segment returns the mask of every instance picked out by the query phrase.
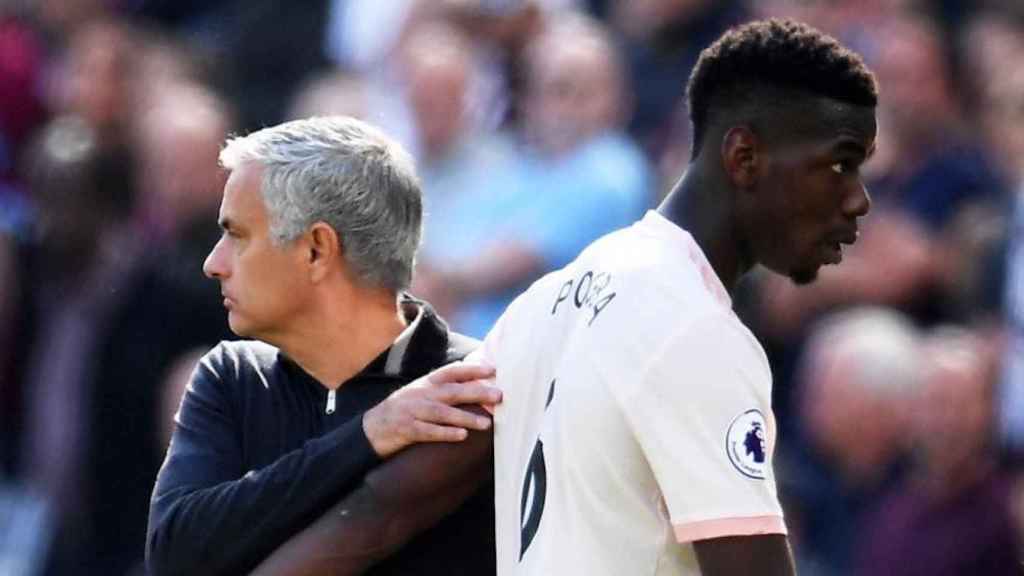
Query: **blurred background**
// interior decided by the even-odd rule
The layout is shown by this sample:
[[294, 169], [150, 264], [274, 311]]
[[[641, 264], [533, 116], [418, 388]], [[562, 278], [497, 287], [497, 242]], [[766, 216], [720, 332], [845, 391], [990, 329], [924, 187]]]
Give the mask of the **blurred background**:
[[1024, 209], [1017, 201], [1024, 188], [1024, 3], [1016, 0], [269, 0], [0, 0], [0, 574], [140, 574], [149, 493], [168, 441], [174, 411], [198, 353], [229, 335], [216, 284], [201, 275], [201, 262], [219, 234], [215, 221], [224, 179], [216, 157], [225, 136], [309, 115], [350, 114], [381, 126], [415, 153], [429, 213], [413, 292], [431, 301], [458, 330], [481, 337], [513, 296], [544, 272], [564, 265], [592, 239], [638, 218], [668, 190], [684, 169], [690, 145], [683, 88], [700, 51], [730, 25], [763, 16], [788, 16], [810, 22], [858, 50], [880, 78], [879, 152], [864, 168], [875, 207], [841, 267], [825, 269], [816, 285], [800, 288], [767, 273], [752, 273], [735, 299], [741, 315], [765, 345], [774, 367], [778, 481], [801, 574], [813, 576], [899, 574], [1019, 574], [1024, 519]]

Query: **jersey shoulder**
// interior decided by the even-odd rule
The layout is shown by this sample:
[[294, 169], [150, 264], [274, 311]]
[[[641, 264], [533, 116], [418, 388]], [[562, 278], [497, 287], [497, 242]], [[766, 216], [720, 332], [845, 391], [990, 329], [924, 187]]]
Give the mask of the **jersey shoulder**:
[[646, 327], [660, 333], [659, 327], [670, 333], [688, 323], [712, 314], [730, 314], [731, 306], [727, 295], [697, 246], [683, 230], [651, 225], [651, 214], [630, 228], [609, 236], [583, 253], [577, 263], [579, 270], [592, 270], [609, 275], [609, 287], [620, 301], [609, 317], [614, 318], [617, 330]]

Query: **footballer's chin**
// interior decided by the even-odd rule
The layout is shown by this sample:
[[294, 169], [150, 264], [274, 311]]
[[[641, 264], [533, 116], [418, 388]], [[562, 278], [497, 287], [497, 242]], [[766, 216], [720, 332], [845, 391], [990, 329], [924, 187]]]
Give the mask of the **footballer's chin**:
[[819, 267], [817, 265], [803, 268], [792, 269], [787, 275], [793, 283], [799, 286], [810, 284], [817, 279]]

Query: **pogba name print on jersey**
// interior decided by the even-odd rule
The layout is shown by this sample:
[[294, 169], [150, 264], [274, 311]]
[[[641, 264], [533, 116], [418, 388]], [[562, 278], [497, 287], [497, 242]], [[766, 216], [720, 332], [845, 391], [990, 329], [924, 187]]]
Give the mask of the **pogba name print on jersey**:
[[557, 314], [560, 309], [568, 308], [587, 311], [591, 315], [587, 325], [591, 326], [598, 316], [615, 298], [616, 292], [609, 290], [612, 279], [611, 274], [606, 272], [596, 272], [588, 270], [578, 278], [568, 280], [560, 286], [551, 310], [551, 315]]

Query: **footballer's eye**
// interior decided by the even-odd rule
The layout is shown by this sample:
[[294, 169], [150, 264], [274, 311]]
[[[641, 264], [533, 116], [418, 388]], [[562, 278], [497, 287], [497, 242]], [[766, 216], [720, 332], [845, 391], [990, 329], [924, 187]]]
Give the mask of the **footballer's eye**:
[[845, 163], [841, 162], [836, 162], [830, 166], [830, 169], [837, 174], [842, 174], [846, 172], [847, 167]]

